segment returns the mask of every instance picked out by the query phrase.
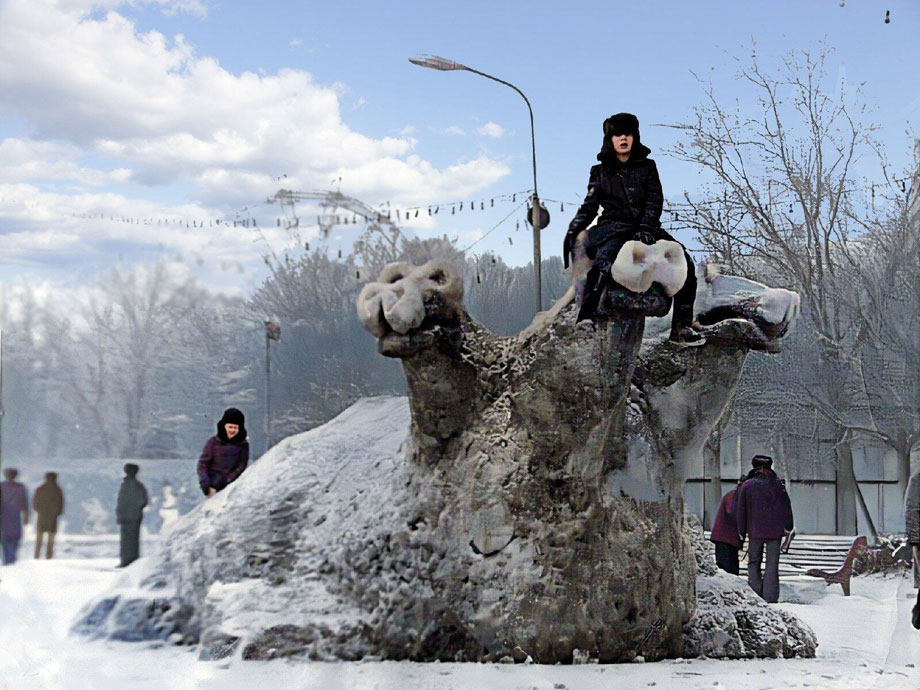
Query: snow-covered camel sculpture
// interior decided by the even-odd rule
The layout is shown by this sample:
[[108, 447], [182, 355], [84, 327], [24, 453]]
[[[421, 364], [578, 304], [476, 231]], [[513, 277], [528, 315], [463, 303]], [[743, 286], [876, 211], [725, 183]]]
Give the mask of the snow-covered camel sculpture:
[[[412, 424], [407, 461], [412, 467], [413, 522], [428, 525], [428, 536], [452, 566], [427, 583], [433, 600], [450, 612], [450, 624], [470, 636], [470, 644], [500, 654], [519, 649], [541, 661], [570, 660], [575, 649], [605, 661], [679, 654], [682, 626], [693, 611], [695, 568], [681, 535], [683, 482], [727, 403], [748, 350], [773, 350], [799, 310], [798, 295], [736, 278], [710, 275], [700, 301], [706, 346], [686, 349], [661, 339], [642, 344], [646, 314], [662, 316], [686, 277], [682, 249], [672, 241], [649, 247], [638, 242], [625, 245], [612, 269], [616, 282], [640, 289], [611, 291], [600, 311], [612, 316], [593, 327], [575, 327], [571, 305], [577, 285], [536, 325], [517, 338], [498, 337], [472, 321], [462, 308], [462, 281], [451, 265], [391, 265], [358, 298], [358, 316], [377, 340], [381, 354], [402, 359], [409, 387]], [[575, 274], [584, 274], [584, 260], [580, 253]]]
[[682, 485], [707, 436], [726, 406], [748, 350], [773, 350], [798, 312], [798, 295], [732, 277], [709, 274], [696, 301], [706, 345], [684, 348], [655, 336], [643, 338], [647, 314], [664, 315], [681, 278], [666, 259], [649, 269], [644, 249], [623, 259], [615, 277], [638, 288], [654, 278], [648, 291], [610, 290], [600, 307], [611, 317], [575, 325], [575, 296], [585, 272], [585, 256], [578, 255], [573, 289], [518, 337], [498, 337], [471, 319], [463, 309], [461, 276], [451, 264], [392, 265], [361, 292], [356, 310], [384, 355], [401, 359], [409, 388], [408, 415], [402, 401], [365, 401], [323, 427], [285, 440], [262, 458], [231, 487], [175, 523], [163, 539], [161, 552], [138, 577], [148, 599], [132, 594], [111, 594], [89, 606], [75, 626], [80, 631], [125, 638], [161, 637], [200, 642], [203, 657], [241, 652], [244, 658], [264, 659], [294, 654], [345, 659], [368, 657], [426, 660], [527, 659], [550, 664], [590, 657], [605, 662], [680, 655], [683, 626], [694, 610], [696, 563], [682, 528]]

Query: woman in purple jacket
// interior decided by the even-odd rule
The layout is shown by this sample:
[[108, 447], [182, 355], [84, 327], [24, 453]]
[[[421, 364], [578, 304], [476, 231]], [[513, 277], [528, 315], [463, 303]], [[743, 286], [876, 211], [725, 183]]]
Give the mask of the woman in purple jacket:
[[201, 489], [205, 496], [211, 497], [237, 479], [248, 466], [249, 450], [244, 414], [236, 408], [227, 408], [217, 426], [217, 435], [209, 438], [197, 463], [197, 473]]
[[0, 482], [0, 538], [2, 542], [2, 565], [10, 565], [16, 561], [20, 541], [22, 537], [23, 525], [28, 523], [28, 498], [25, 486], [16, 480], [19, 471], [13, 468], [5, 468], [3, 472], [6, 481]]
[[726, 493], [721, 500], [713, 525], [710, 539], [715, 545], [716, 563], [719, 568], [731, 574], [739, 575], [739, 552], [743, 542], [738, 534], [734, 506], [737, 490], [747, 477], [742, 477], [735, 488]]

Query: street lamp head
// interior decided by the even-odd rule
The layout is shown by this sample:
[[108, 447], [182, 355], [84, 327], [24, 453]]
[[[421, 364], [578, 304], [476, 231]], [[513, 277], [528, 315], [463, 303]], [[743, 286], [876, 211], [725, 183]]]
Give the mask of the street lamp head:
[[465, 66], [458, 63], [438, 56], [428, 55], [421, 55], [414, 58], [408, 58], [410, 62], [416, 65], [442, 71], [463, 70], [469, 69]]

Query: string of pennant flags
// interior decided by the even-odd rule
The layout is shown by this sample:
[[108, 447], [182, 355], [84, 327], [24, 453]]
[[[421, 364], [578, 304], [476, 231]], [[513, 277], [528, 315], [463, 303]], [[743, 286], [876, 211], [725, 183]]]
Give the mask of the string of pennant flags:
[[[531, 198], [532, 190], [528, 189], [494, 196], [421, 205], [391, 206], [389, 202], [379, 204], [374, 216], [350, 212], [316, 215], [316, 224], [344, 225], [373, 222], [407, 223], [422, 215], [433, 217], [443, 213], [454, 216], [460, 213], [481, 212], [494, 209], [497, 204], [514, 204], [514, 209], [473, 244], [477, 244], [503, 224]], [[184, 227], [189, 229], [230, 227], [259, 228], [259, 222], [253, 212], [265, 204], [255, 204], [244, 207], [229, 215], [218, 218], [186, 218], [173, 216], [143, 217], [120, 214], [92, 213], [72, 214], [76, 218], [105, 220], [127, 224]], [[712, 198], [694, 202], [666, 201], [662, 210], [671, 222], [678, 222], [699, 216], [700, 211], [719, 213], [726, 205], [726, 199]], [[913, 178], [893, 178], [888, 184], [874, 183], [856, 186], [842, 192], [841, 194], [864, 193], [874, 209], [877, 191], [893, 185], [906, 194]], [[542, 198], [543, 206], [558, 205], [560, 215], [576, 209], [584, 202]], [[293, 220], [286, 217], [275, 217], [275, 227], [300, 227], [301, 217], [295, 216]], [[794, 203], [772, 199], [767, 203], [772, 207], [789, 203], [789, 213], [794, 213]], [[515, 222], [515, 231], [521, 230], [521, 218]], [[510, 235], [507, 242], [514, 244]]]

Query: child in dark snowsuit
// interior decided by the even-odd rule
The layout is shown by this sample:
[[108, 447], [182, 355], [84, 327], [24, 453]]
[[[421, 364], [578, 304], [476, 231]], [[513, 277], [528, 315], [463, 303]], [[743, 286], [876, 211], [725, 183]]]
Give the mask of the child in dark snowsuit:
[[[573, 250], [576, 236], [591, 224], [601, 206], [603, 211], [597, 225], [589, 230], [585, 245], [586, 252], [594, 262], [588, 274], [578, 319], [593, 318], [603, 289], [615, 285], [609, 271], [623, 245], [641, 233], [640, 238], [648, 244], [658, 240], [675, 240], [659, 225], [663, 206], [663, 194], [656, 163], [648, 157], [650, 149], [641, 144], [638, 118], [630, 113], [620, 113], [604, 120], [604, 143], [597, 157], [600, 163], [591, 168], [587, 196], [571, 222], [564, 241], [563, 254], [565, 268]], [[686, 344], [702, 344], [702, 337], [691, 328], [697, 283], [692, 258], [684, 251], [688, 271], [686, 281], [674, 296], [671, 339]]]

